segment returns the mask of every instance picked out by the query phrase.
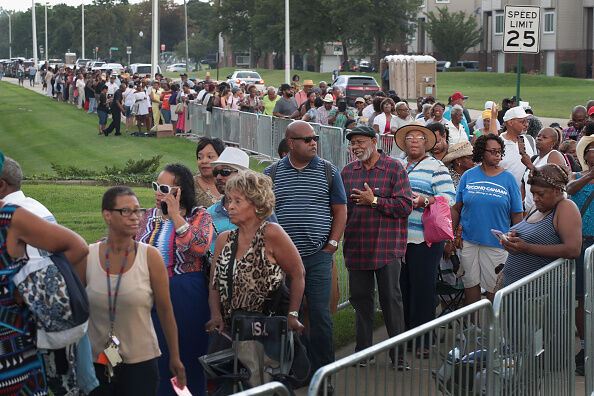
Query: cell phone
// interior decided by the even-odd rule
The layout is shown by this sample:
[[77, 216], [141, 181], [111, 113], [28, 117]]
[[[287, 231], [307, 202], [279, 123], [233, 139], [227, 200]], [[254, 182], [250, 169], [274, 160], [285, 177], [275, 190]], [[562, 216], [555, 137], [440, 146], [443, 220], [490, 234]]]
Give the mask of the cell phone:
[[162, 201], [160, 204], [161, 206], [162, 212], [164, 215], [168, 215], [168, 207], [166, 203]]
[[499, 230], [494, 229], [490, 229], [491, 233], [500, 241], [507, 241], [507, 238], [505, 234]]
[[179, 387], [177, 381], [177, 377], [174, 377], [170, 379], [172, 386], [177, 395], [184, 396], [192, 396], [192, 395], [186, 385], [183, 389]]

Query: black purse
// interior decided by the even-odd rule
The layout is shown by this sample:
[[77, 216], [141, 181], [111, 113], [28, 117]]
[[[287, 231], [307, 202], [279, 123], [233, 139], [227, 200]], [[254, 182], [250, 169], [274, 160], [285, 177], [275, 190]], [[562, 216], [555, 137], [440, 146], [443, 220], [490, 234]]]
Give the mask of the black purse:
[[[287, 316], [289, 310], [290, 292], [285, 282], [281, 282], [280, 286], [276, 290], [269, 293], [264, 302], [262, 308], [262, 314], [269, 316]], [[233, 293], [233, 273], [238, 242], [239, 235], [239, 231], [238, 229], [231, 245], [231, 261], [228, 266], [227, 271], [228, 298], [231, 301]]]

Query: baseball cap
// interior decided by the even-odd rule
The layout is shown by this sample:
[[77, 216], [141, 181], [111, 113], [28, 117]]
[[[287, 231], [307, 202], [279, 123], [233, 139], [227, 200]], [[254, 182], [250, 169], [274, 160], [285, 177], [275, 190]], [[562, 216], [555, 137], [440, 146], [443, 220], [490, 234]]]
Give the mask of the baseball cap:
[[490, 100], [486, 101], [485, 104], [484, 109], [487, 110], [491, 110], [494, 104], [494, 102]]
[[189, 80], [194, 81], [197, 79], [194, 77], [190, 77]]
[[324, 102], [333, 103], [334, 100], [332, 94], [326, 94], [326, 95], [323, 99]]
[[464, 96], [461, 92], [455, 92], [451, 97], [451, 99], [452, 101], [462, 99], [468, 99], [468, 96]]
[[374, 129], [366, 125], [361, 125], [352, 130], [346, 134], [346, 139], [350, 141], [352, 137], [356, 135], [360, 135], [369, 137], [373, 138], [376, 137], [376, 133]]
[[594, 113], [594, 106], [592, 107], [588, 110], [588, 115], [593, 115]]
[[504, 122], [512, 119], [521, 118], [519, 119], [525, 118], [529, 116], [529, 114], [527, 114], [522, 106], [517, 106], [507, 110], [503, 118]]
[[183, 76], [187, 77], [187, 74], [186, 73], [182, 73], [181, 75], [180, 73], [180, 77], [185, 77]]
[[355, 103], [365, 103], [365, 99], [361, 97], [357, 97], [359, 98], [356, 98]]

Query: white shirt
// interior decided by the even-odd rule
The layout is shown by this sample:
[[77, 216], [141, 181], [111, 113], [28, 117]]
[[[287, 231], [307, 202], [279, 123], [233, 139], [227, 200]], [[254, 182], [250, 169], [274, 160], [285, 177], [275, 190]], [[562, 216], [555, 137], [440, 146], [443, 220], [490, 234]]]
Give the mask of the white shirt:
[[468, 141], [468, 137], [466, 133], [465, 129], [462, 123], [460, 123], [457, 129], [454, 124], [450, 120], [446, 123], [449, 133], [449, 146], [458, 143]]
[[86, 84], [84, 80], [85, 79], [79, 78], [81, 79], [77, 79], [76, 84], [76, 88], [80, 90], [84, 89], [84, 88]]
[[[507, 132], [501, 135], [501, 136], [505, 144], [505, 154], [501, 161], [499, 165], [513, 174], [519, 186], [521, 186], [521, 181], [524, 174], [526, 170], [526, 166], [521, 162], [521, 157], [519, 150], [518, 143], [514, 142], [510, 140], [506, 139]], [[531, 146], [526, 141], [525, 146], [526, 152], [530, 158], [535, 154], [534, 153]]]
[[[52, 213], [42, 204], [35, 199], [25, 196], [23, 192], [20, 190], [5, 196], [2, 200], [6, 203], [18, 205], [23, 208], [49, 222], [56, 224], [58, 223]], [[37, 257], [44, 257], [50, 255], [46, 251], [27, 245], [27, 253], [30, 258]]]
[[137, 100], [139, 105], [138, 110], [138, 115], [144, 115], [148, 114], [149, 110], [148, 111], [149, 107], [148, 104], [151, 100], [147, 100], [148, 98], [145, 92], [141, 91], [139, 92], [135, 92], [134, 96], [136, 102]]
[[[524, 206], [527, 211], [531, 209], [534, 205], [534, 201], [533, 196], [531, 192], [531, 185], [527, 183], [528, 177], [530, 172], [527, 168], [522, 179], [522, 183], [524, 184], [525, 192]], [[538, 167], [547, 164], [549, 157], [551, 153], [556, 152], [562, 155], [561, 153], [556, 150], [552, 150], [542, 158], [538, 157], [533, 161], [533, 166]], [[566, 196], [565, 192], [563, 196]]]
[[204, 97], [208, 92], [205, 88], [198, 93], [197, 99], [198, 103], [202, 103]]
[[135, 89], [128, 87], [123, 94], [124, 104], [125, 106], [129, 106], [130, 107], [134, 104], [136, 100], [135, 93]]
[[372, 104], [370, 104], [363, 109], [362, 113], [362, 117], [365, 118], [369, 119], [373, 114], [374, 113], [374, 109]]
[[[484, 127], [484, 123], [482, 118], [480, 116], [476, 121], [474, 128], [474, 131], [476, 131], [480, 130]], [[501, 126], [498, 120], [496, 120], [497, 125], [497, 129], [498, 131], [501, 130]]]
[[115, 82], [113, 83], [109, 82], [107, 82], [106, 85], [108, 89], [107, 94], [112, 96], [119, 87]]

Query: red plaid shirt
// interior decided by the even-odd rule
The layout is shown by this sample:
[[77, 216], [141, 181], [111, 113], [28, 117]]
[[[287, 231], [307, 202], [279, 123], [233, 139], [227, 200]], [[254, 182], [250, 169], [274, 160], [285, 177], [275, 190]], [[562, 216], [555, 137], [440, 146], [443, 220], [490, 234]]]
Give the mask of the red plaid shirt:
[[343, 240], [343, 251], [346, 267], [350, 270], [374, 270], [384, 267], [387, 263], [404, 256], [406, 250], [408, 226], [408, 217], [413, 208], [410, 184], [404, 167], [396, 160], [381, 153], [380, 157], [376, 164], [368, 170], [358, 160], [347, 164], [341, 173], [345, 189], [348, 197], [353, 187], [363, 191], [365, 181], [378, 197], [378, 205], [376, 209], [369, 206], [357, 206], [350, 198], [347, 204], [347, 222]]

